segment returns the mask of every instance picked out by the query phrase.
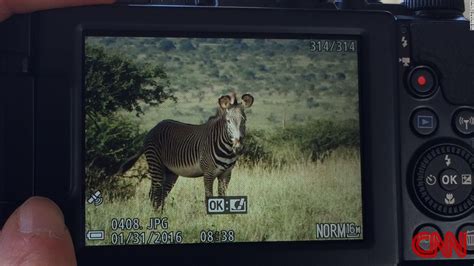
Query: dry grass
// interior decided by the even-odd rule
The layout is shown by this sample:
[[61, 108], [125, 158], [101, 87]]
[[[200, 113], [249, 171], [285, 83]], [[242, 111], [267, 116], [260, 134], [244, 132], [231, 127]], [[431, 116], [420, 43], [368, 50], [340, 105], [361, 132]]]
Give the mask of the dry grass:
[[116, 200], [112, 202], [106, 198], [104, 204], [98, 207], [86, 204], [86, 230], [106, 229], [106, 240], [89, 242], [90, 245], [111, 244], [110, 229], [111, 218], [139, 218], [145, 228], [150, 217], [167, 217], [169, 221], [169, 231], [181, 231], [185, 243], [199, 242], [201, 230], [235, 230], [236, 241], [264, 241], [309, 240], [315, 239], [315, 224], [323, 222], [352, 222], [362, 225], [361, 200], [360, 164], [358, 153], [354, 151], [338, 151], [323, 163], [307, 162], [296, 163], [276, 169], [261, 166], [252, 168], [238, 166], [234, 169], [227, 195], [248, 196], [248, 214], [232, 215], [207, 215], [205, 211], [203, 178], [180, 178], [167, 199], [164, 212], [154, 211], [148, 199], [150, 182], [147, 178], [137, 184], [135, 197], [128, 200]]

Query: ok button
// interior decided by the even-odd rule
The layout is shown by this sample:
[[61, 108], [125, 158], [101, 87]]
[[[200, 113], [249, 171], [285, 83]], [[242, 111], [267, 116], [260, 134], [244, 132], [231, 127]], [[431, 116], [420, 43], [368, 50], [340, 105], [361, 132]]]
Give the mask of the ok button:
[[441, 186], [444, 190], [448, 191], [452, 191], [456, 190], [459, 186], [461, 182], [461, 178], [456, 170], [449, 168], [442, 171], [439, 178]]

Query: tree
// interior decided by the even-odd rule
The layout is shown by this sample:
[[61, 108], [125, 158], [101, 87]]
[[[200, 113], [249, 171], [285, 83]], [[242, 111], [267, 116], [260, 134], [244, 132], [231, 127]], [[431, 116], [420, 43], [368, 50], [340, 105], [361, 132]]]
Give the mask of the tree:
[[169, 81], [165, 72], [160, 67], [143, 64], [139, 64], [124, 56], [113, 52], [107, 51], [99, 46], [90, 45], [86, 47], [85, 68], [85, 142], [86, 154], [85, 159], [87, 192], [91, 193], [90, 189], [100, 189], [112, 196], [124, 196], [116, 195], [117, 191], [124, 191], [124, 187], [119, 185], [119, 181], [113, 176], [125, 159], [135, 154], [142, 144], [144, 134], [139, 129], [139, 124], [118, 114], [122, 110], [134, 112], [137, 117], [144, 113], [142, 106], [157, 105], [168, 99], [176, 100], [174, 96], [166, 90], [169, 85]]
[[167, 75], [160, 67], [147, 65], [146, 64], [140, 65], [121, 55], [108, 52], [98, 46], [86, 46], [85, 71], [85, 83], [86, 87], [85, 92], [85, 108], [86, 115], [90, 118], [101, 115], [102, 116], [110, 115], [121, 109], [131, 112], [135, 111], [137, 116], [143, 113], [140, 102], [154, 106], [159, 104], [168, 99], [176, 99], [170, 94], [164, 90], [169, 86], [169, 81]]

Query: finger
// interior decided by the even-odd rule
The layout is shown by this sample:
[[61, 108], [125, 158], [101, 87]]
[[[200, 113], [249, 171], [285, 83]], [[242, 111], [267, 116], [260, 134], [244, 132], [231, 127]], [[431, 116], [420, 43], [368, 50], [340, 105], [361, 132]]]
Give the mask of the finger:
[[39, 197], [33, 197], [28, 200], [13, 213], [6, 222], [4, 227], [0, 236], [0, 261], [2, 265], [38, 265], [65, 266], [76, 265], [76, 261], [71, 237], [64, 223], [64, 217], [58, 206], [48, 199]]
[[7, 9], [14, 13], [21, 13], [30, 12], [47, 9], [76, 6], [88, 5], [103, 4], [109, 4], [114, 2], [114, 0], [0, 0], [0, 4], [2, 1]]
[[13, 14], [20, 13], [25, 13], [48, 9], [66, 7], [80, 6], [85, 5], [108, 4], [115, 2], [115, 0], [0, 0], [0, 21], [4, 20]]

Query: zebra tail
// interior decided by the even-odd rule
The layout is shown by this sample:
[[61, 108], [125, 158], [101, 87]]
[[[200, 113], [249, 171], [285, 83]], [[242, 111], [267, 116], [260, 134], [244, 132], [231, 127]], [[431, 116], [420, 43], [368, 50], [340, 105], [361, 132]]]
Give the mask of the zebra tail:
[[117, 175], [122, 175], [132, 167], [143, 153], [145, 151], [141, 150], [139, 152], [126, 160], [120, 167], [118, 173], [117, 171]]

